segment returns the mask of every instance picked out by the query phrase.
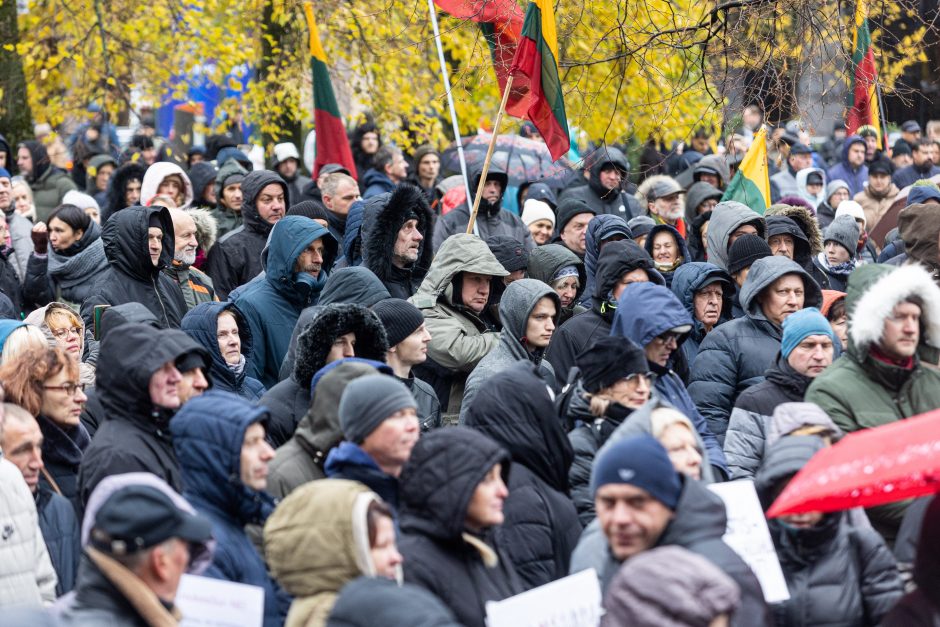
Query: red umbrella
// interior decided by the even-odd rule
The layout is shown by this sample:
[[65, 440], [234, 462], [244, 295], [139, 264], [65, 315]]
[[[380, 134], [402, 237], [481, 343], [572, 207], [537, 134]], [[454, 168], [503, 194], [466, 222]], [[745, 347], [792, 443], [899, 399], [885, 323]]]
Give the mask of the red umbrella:
[[768, 517], [807, 512], [832, 512], [857, 507], [868, 507], [940, 492], [940, 410], [936, 410], [886, 425], [851, 433], [833, 446], [818, 451], [790, 482], [767, 512]]

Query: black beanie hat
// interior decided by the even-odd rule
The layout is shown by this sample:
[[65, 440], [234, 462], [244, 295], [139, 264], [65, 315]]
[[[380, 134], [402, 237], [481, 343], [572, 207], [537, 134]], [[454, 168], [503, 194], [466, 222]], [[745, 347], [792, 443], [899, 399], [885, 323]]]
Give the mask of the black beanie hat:
[[738, 238], [730, 248], [728, 258], [728, 271], [732, 275], [751, 265], [757, 260], [766, 257], [772, 256], [772, 252], [766, 241], [758, 235], [749, 234]]
[[576, 364], [581, 371], [583, 388], [590, 393], [595, 393], [633, 374], [645, 374], [650, 370], [644, 351], [629, 339], [621, 336], [603, 336], [576, 356]]
[[584, 213], [589, 213], [596, 216], [596, 210], [580, 199], [570, 198], [566, 198], [561, 201], [556, 210], [556, 227], [558, 234], [563, 231], [567, 223], [577, 215]]
[[529, 254], [522, 243], [516, 239], [505, 235], [496, 235], [486, 238], [485, 242], [492, 253], [507, 272], [511, 273], [518, 270], [523, 270], [527, 268]]
[[424, 318], [420, 310], [407, 301], [396, 298], [388, 298], [375, 304], [372, 308], [373, 313], [379, 318], [385, 328], [389, 348], [394, 347], [418, 329], [424, 322]]
[[328, 217], [326, 209], [317, 202], [308, 200], [297, 203], [290, 207], [286, 215], [292, 216], [296, 215], [308, 218], [314, 220], [318, 219], [328, 221]]

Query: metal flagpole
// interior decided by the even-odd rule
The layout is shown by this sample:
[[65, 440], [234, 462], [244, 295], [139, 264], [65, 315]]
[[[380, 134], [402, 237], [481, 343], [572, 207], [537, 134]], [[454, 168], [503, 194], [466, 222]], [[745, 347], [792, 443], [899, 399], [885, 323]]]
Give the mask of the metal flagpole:
[[[448, 102], [461, 171], [467, 196], [468, 206], [471, 192], [461, 137], [448, 73], [442, 45], [434, 0], [428, 0], [429, 11], [435, 39], [443, 81]], [[473, 229], [475, 234], [479, 235], [478, 228], [474, 222]]]

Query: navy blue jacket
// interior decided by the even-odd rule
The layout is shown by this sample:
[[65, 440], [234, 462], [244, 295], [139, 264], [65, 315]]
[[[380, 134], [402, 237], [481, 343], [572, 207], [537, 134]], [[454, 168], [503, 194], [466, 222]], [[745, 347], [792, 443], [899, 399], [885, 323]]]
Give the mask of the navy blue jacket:
[[46, 485], [40, 484], [35, 495], [39, 526], [58, 580], [56, 590], [57, 597], [71, 591], [75, 586], [79, 559], [81, 554], [80, 533], [80, 525], [70, 501]]
[[364, 200], [383, 193], [394, 191], [396, 184], [384, 173], [373, 168], [367, 171], [363, 177], [362, 184], [366, 187], [362, 196]]
[[203, 576], [262, 587], [264, 591], [264, 626], [269, 627], [282, 626], [287, 610], [286, 596], [269, 576], [264, 562], [245, 533], [244, 527], [249, 524], [262, 525], [274, 508], [274, 498], [265, 492], [258, 492], [244, 485], [240, 477], [240, 459], [245, 433], [252, 424], [266, 422], [269, 412], [263, 407], [256, 407], [233, 394], [212, 390], [187, 402], [173, 419], [170, 426], [175, 451], [183, 476], [183, 495], [197, 511], [211, 522], [213, 535], [217, 543], [212, 563]]
[[617, 235], [621, 235], [628, 239], [632, 239], [632, 232], [623, 217], [611, 214], [596, 215], [589, 223], [585, 237], [585, 249], [584, 264], [586, 275], [586, 283], [582, 287], [580, 304], [585, 307], [591, 308], [591, 301], [594, 291], [596, 276], [601, 244], [605, 240]]
[[[610, 335], [626, 337], [644, 349], [657, 336], [674, 328], [692, 324], [691, 317], [673, 293], [667, 288], [648, 282], [631, 284], [626, 287], [619, 300], [610, 331]], [[659, 397], [673, 405], [692, 422], [705, 444], [711, 464], [722, 471], [724, 476], [728, 475], [727, 464], [720, 444], [692, 400], [680, 378], [669, 368], [650, 363], [650, 367], [656, 373], [655, 390]]]
[[345, 440], [328, 454], [324, 469], [327, 476], [331, 478], [347, 479], [357, 481], [365, 485], [382, 498], [393, 510], [396, 516], [399, 508], [399, 488], [397, 479], [381, 470], [372, 457], [359, 446]]
[[718, 282], [722, 286], [723, 296], [721, 312], [717, 325], [732, 319], [731, 312], [735, 294], [734, 285], [730, 277], [724, 270], [713, 264], [705, 262], [689, 262], [677, 268], [673, 274], [671, 289], [678, 298], [693, 319], [693, 329], [681, 344], [681, 351], [690, 370], [698, 353], [700, 343], [704, 340], [706, 333], [704, 325], [695, 318], [694, 298], [696, 293], [711, 284]]

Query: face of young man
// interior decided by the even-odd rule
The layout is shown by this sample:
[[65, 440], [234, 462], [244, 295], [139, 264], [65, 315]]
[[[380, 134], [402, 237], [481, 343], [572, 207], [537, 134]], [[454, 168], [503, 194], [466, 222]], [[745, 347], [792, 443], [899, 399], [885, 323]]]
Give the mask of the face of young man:
[[832, 363], [834, 351], [833, 339], [828, 335], [811, 335], [799, 343], [791, 352], [787, 359], [788, 363], [795, 371], [813, 379], [820, 374]]
[[607, 484], [598, 488], [595, 497], [595, 507], [599, 523], [606, 537], [612, 554], [619, 561], [623, 561], [655, 546], [669, 521], [673, 516], [673, 512], [643, 489], [627, 484]]
[[527, 321], [526, 334], [527, 347], [535, 349], [545, 348], [549, 344], [555, 328], [554, 319], [557, 313], [554, 300], [548, 297], [543, 297], [536, 304], [532, 310]]
[[882, 336], [879, 346], [884, 353], [893, 358], [900, 360], [908, 359], [915, 354], [919, 341], [920, 330], [921, 308], [914, 303], [902, 302], [894, 307], [890, 316], [885, 319]]

